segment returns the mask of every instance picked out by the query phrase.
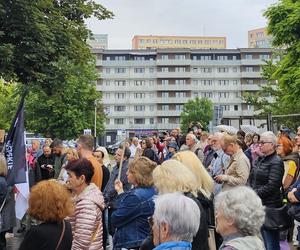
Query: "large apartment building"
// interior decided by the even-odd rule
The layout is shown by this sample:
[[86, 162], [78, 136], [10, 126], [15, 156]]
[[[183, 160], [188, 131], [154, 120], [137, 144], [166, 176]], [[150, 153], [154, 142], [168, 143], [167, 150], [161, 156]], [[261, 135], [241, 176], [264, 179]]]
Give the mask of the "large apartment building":
[[222, 37], [194, 36], [165, 36], [139, 35], [135, 35], [132, 40], [132, 49], [158, 49], [175, 48], [180, 49], [178, 48], [201, 49], [226, 49], [226, 37]]
[[103, 93], [103, 103], [107, 118], [106, 128], [110, 131], [113, 137], [119, 129], [138, 133], [154, 130], [167, 130], [180, 126], [180, 116], [184, 103], [198, 96], [210, 98], [216, 107], [220, 107], [222, 111], [222, 122], [238, 126], [239, 120], [246, 119], [245, 123], [253, 122], [254, 108], [242, 99], [246, 92], [253, 93], [258, 90], [265, 82], [261, 77], [262, 66], [265, 60], [269, 58], [272, 52], [268, 49], [227, 49], [205, 50], [175, 49], [158, 49], [156, 50], [92, 50], [97, 59], [97, 68], [99, 72], [99, 78], [97, 82], [97, 89]]
[[251, 48], [271, 48], [272, 41], [272, 37], [271, 36], [267, 34], [267, 29], [265, 28], [260, 28], [256, 29], [248, 31], [248, 47]]

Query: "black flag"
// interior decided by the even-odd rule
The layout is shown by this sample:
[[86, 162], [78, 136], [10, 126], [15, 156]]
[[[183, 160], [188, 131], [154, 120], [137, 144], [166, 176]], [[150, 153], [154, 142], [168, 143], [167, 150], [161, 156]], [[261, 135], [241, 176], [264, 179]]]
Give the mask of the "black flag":
[[7, 178], [7, 182], [9, 186], [13, 186], [15, 184], [22, 183], [26, 183], [26, 163], [24, 133], [24, 100], [26, 95], [26, 91], [22, 97], [16, 114], [5, 141], [5, 156], [7, 161], [8, 173]]

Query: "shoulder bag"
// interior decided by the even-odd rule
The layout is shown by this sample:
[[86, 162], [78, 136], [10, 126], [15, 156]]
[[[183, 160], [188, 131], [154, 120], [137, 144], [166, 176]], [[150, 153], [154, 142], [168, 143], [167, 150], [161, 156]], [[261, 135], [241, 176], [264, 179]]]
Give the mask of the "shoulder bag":
[[65, 231], [65, 222], [63, 219], [62, 224], [62, 231], [58, 242], [56, 246], [55, 250], [58, 250], [64, 235]]

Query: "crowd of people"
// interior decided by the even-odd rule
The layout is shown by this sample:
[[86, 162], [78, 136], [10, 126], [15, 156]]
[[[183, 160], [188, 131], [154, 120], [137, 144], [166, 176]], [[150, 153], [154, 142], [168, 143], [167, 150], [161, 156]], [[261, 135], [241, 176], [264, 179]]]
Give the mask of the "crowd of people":
[[[199, 129], [183, 135], [179, 129], [174, 129], [170, 132], [165, 132], [162, 138], [155, 135], [140, 139], [134, 136], [116, 150], [113, 161], [109, 156], [105, 147], [94, 147], [94, 137], [85, 134], [78, 138], [75, 148], [64, 148], [62, 141], [58, 139], [46, 141], [42, 148], [39, 141], [34, 140], [27, 154], [30, 184], [29, 208], [22, 220], [18, 233], [26, 232], [19, 249], [104, 249], [108, 246], [115, 250], [134, 249], [211, 250], [215, 249], [228, 250], [253, 249], [282, 250], [289, 249], [289, 241], [293, 240], [295, 245], [300, 245], [300, 227], [298, 221], [300, 217], [300, 187], [299, 170], [300, 126], [294, 139], [283, 130], [277, 135], [270, 131], [259, 134], [240, 131], [236, 134], [224, 131], [211, 134]], [[5, 158], [0, 156], [0, 194], [1, 228], [0, 249], [5, 249], [6, 241], [5, 237], [15, 225], [14, 199], [13, 188], [6, 185], [7, 170]], [[286, 217], [292, 219], [292, 223], [282, 225], [277, 222], [272, 221], [275, 213], [286, 208]]]

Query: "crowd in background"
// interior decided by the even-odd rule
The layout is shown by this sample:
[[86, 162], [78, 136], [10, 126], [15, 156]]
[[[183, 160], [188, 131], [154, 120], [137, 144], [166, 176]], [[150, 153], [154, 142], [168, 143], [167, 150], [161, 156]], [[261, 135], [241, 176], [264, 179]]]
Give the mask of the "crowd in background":
[[[300, 246], [300, 228], [297, 220], [300, 215], [300, 187], [299, 168], [300, 126], [294, 139], [290, 137], [285, 128], [277, 135], [270, 131], [259, 134], [253, 133], [222, 131], [211, 134], [198, 128], [183, 135], [179, 128], [164, 132], [160, 138], [157, 134], [144, 138], [132, 137], [117, 149], [112, 160], [105, 147], [94, 147], [94, 138], [89, 135], [80, 135], [74, 148], [65, 148], [61, 140], [47, 139], [42, 147], [38, 140], [34, 140], [27, 153], [30, 193], [28, 211], [21, 221], [18, 233], [27, 232], [19, 249], [103, 249], [110, 247], [115, 250], [130, 249], [191, 249], [195, 250], [218, 249], [228, 250], [245, 249], [265, 249], [269, 250], [289, 249], [289, 240]], [[7, 187], [5, 178], [7, 174], [5, 159], [1, 155], [0, 162], [1, 249], [5, 249], [6, 238], [15, 226], [14, 191], [12, 187]], [[296, 222], [284, 227], [277, 226], [269, 227], [270, 213], [274, 213], [286, 204], [290, 207], [289, 216]]]

